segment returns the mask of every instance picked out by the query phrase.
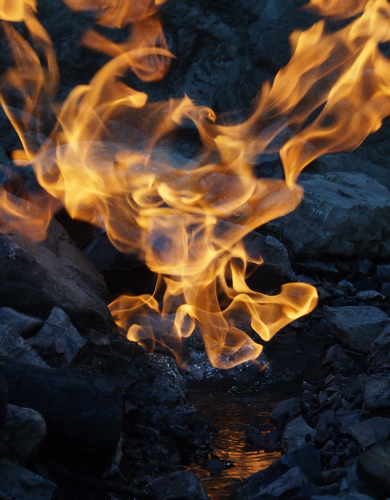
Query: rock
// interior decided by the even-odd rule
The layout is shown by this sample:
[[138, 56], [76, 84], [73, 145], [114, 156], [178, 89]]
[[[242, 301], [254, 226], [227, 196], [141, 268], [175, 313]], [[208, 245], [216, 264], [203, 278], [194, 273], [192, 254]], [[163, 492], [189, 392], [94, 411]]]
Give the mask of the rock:
[[305, 485], [308, 481], [307, 477], [306, 477], [298, 466], [292, 468], [279, 478], [264, 489], [260, 490], [259, 495], [255, 498], [262, 499], [268, 499], [270, 494], [272, 498], [280, 498], [284, 494], [296, 492]]
[[390, 319], [388, 315], [378, 308], [370, 306], [348, 306], [333, 308], [335, 307], [324, 306], [323, 310], [324, 316], [331, 331], [335, 336], [341, 340], [346, 347], [364, 353], [368, 353], [372, 343], [380, 334], [386, 326], [390, 324]]
[[390, 419], [383, 417], [373, 417], [366, 420], [359, 422], [351, 424], [348, 428], [348, 432], [361, 446], [366, 447], [370, 446], [378, 441], [384, 440], [388, 438], [390, 431]]
[[87, 342], [87, 340], [83, 338], [72, 324], [69, 318], [62, 309], [58, 307], [54, 307], [50, 315], [45, 324], [38, 334], [27, 341], [44, 359], [51, 358], [53, 355], [61, 364], [70, 363]]
[[208, 500], [208, 497], [203, 486], [203, 485], [196, 475], [188, 471], [178, 471], [168, 476], [159, 478], [151, 482], [149, 486], [153, 492], [156, 500]]
[[390, 380], [389, 376], [375, 375], [371, 375], [367, 380], [365, 386], [363, 400], [363, 404], [365, 409], [370, 410], [374, 410], [385, 409], [390, 407]]
[[370, 491], [374, 491], [386, 496], [390, 495], [390, 458], [389, 447], [384, 445], [375, 444], [370, 449], [366, 450], [359, 456], [357, 464], [357, 471], [359, 478], [365, 482]]
[[0, 368], [0, 432], [6, 420], [7, 411], [8, 387], [8, 385], [6, 379]]
[[54, 306], [61, 307], [69, 316], [77, 328], [83, 328], [92, 327], [98, 330], [111, 329], [112, 319], [104, 300], [107, 290], [102, 277], [88, 260], [76, 247], [60, 224], [53, 219], [49, 227], [46, 240], [41, 242], [33, 242], [19, 232], [15, 231], [10, 234], [0, 234], [0, 277], [1, 281], [0, 296], [0, 305], [13, 307], [27, 313], [48, 315]]
[[390, 282], [390, 265], [386, 264], [388, 265], [378, 265], [376, 271], [379, 278], [382, 282]]
[[48, 366], [45, 362], [21, 336], [12, 330], [3, 329], [5, 330], [0, 331], [0, 356], [10, 358], [19, 361], [32, 364], [39, 366], [48, 368]]
[[0, 330], [4, 328], [11, 330], [16, 333], [24, 337], [37, 331], [43, 324], [41, 319], [15, 311], [9, 307], [0, 307]]
[[372, 497], [367, 495], [356, 492], [352, 492], [348, 493], [335, 495], [314, 495], [310, 497], [310, 500], [372, 500]]
[[36, 474], [13, 463], [5, 459], [0, 459], [0, 497], [4, 500], [50, 500], [57, 486], [52, 482], [42, 478]]
[[346, 256], [361, 256], [365, 258], [390, 257], [390, 193], [385, 187], [365, 174], [357, 173], [332, 173], [324, 176], [316, 175], [308, 176], [301, 183], [305, 192], [303, 200], [296, 210], [284, 217], [273, 222], [277, 227], [283, 240], [297, 256], [317, 256], [323, 254]]
[[322, 468], [319, 456], [313, 443], [305, 443], [292, 452], [289, 453], [294, 455], [290, 457], [286, 455], [280, 458], [281, 462], [286, 464], [291, 463], [292, 466], [295, 460], [300, 469], [309, 480], [317, 485], [322, 479]]
[[379, 350], [388, 348], [390, 345], [390, 325], [389, 325], [384, 328], [384, 329], [380, 335], [374, 340], [371, 346], [371, 352], [374, 352]]
[[351, 425], [362, 421], [362, 412], [359, 410], [347, 411], [340, 409], [337, 413], [337, 418], [341, 425], [340, 424], [340, 429], [339, 429], [341, 433], [347, 434]]
[[9, 404], [5, 424], [0, 433], [0, 442], [2, 442], [5, 453], [4, 457], [20, 465], [24, 465], [38, 448], [46, 434], [46, 423], [42, 416], [37, 412], [29, 408], [23, 408]]
[[299, 408], [299, 404], [300, 398], [290, 398], [292, 399], [285, 400], [279, 403], [270, 414], [270, 419], [280, 424], [286, 417], [290, 416], [295, 408]]
[[323, 175], [336, 172], [339, 173], [343, 172], [354, 175], [354, 173], [358, 173], [368, 175], [390, 190], [390, 181], [387, 168], [383, 166], [375, 164], [371, 162], [346, 153], [341, 153], [337, 154], [329, 154], [323, 155], [310, 164], [305, 170], [306, 173], [311, 173]]
[[297, 277], [292, 269], [287, 249], [279, 240], [269, 235], [266, 236], [255, 232], [250, 232], [244, 239], [245, 247], [248, 255], [257, 258], [261, 256], [264, 262], [247, 278], [247, 282], [250, 287], [263, 293], [270, 293], [270, 291], [277, 289], [283, 284], [289, 282], [298, 281]]
[[327, 352], [324, 360], [322, 365], [329, 365], [337, 371], [342, 373], [347, 371], [351, 369], [354, 365], [353, 361], [344, 351], [338, 344], [336, 344], [330, 348]]
[[316, 435], [316, 431], [312, 428], [308, 426], [303, 417], [298, 417], [287, 424], [283, 432], [281, 444], [283, 450], [287, 453], [297, 448], [303, 444], [309, 441]]

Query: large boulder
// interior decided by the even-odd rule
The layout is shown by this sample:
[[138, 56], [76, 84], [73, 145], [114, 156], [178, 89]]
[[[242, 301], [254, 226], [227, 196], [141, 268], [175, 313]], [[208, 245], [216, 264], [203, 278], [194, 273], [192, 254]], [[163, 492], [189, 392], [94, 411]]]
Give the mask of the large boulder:
[[390, 192], [382, 185], [367, 175], [360, 173], [343, 173], [331, 173], [323, 176], [319, 175], [305, 176], [301, 183], [305, 192], [303, 200], [294, 212], [274, 222], [285, 242], [297, 256], [302, 257], [323, 254], [368, 257], [390, 257]]

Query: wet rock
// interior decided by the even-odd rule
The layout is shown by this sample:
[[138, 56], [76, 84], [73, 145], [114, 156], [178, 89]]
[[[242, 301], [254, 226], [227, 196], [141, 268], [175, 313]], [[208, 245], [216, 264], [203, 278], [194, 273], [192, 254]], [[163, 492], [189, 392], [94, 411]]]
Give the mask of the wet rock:
[[49, 227], [46, 241], [35, 243], [16, 231], [11, 234], [0, 234], [0, 276], [2, 285], [0, 291], [0, 305], [14, 307], [22, 312], [44, 315], [48, 315], [54, 306], [61, 307], [69, 316], [77, 328], [94, 327], [99, 330], [110, 328], [112, 324], [112, 319], [104, 301], [107, 291], [102, 277], [88, 260], [76, 247], [60, 224], [53, 219]]
[[281, 444], [282, 448], [285, 452], [289, 452], [297, 448], [303, 444], [309, 441], [316, 435], [316, 431], [308, 425], [302, 417], [298, 417], [287, 424], [283, 432]]
[[354, 365], [353, 361], [344, 351], [338, 344], [336, 344], [330, 348], [327, 352], [324, 360], [322, 365], [328, 365], [333, 368], [338, 372], [342, 373], [347, 371], [351, 369]]
[[390, 233], [389, 229], [390, 213], [390, 193], [385, 187], [366, 175], [358, 173], [332, 173], [324, 176], [314, 175], [301, 182], [305, 192], [303, 200], [296, 210], [273, 223], [277, 226], [283, 239], [297, 256], [316, 256], [323, 254], [350, 256], [356, 255], [366, 258], [390, 256]]
[[33, 333], [39, 329], [42, 325], [42, 320], [38, 318], [18, 312], [13, 309], [9, 307], [0, 307], [0, 330], [5, 328], [10, 331], [17, 333], [23, 337]]
[[367, 447], [379, 441], [387, 439], [389, 435], [390, 431], [390, 419], [383, 417], [373, 417], [366, 420], [359, 422], [351, 424], [348, 428], [348, 432], [362, 447]]
[[364, 393], [364, 408], [370, 410], [374, 410], [385, 409], [390, 407], [390, 376], [372, 375], [367, 379], [365, 386]]
[[178, 471], [168, 476], [159, 478], [151, 482], [149, 486], [153, 492], [156, 500], [208, 500], [208, 497], [202, 484], [194, 473], [187, 471]]
[[293, 410], [298, 408], [300, 399], [298, 398], [293, 398], [280, 402], [271, 413], [270, 416], [271, 420], [276, 421], [274, 422], [280, 423], [286, 418], [292, 415]]
[[87, 342], [87, 340], [83, 338], [72, 324], [66, 313], [60, 307], [54, 307], [50, 315], [45, 324], [38, 334], [27, 341], [34, 349], [39, 354], [51, 364], [48, 360], [53, 357], [60, 364], [70, 363]]
[[265, 433], [261, 432], [258, 428], [251, 426], [245, 430], [245, 436], [247, 441], [253, 446], [260, 450], [264, 450], [267, 454], [281, 449], [278, 443], [278, 434], [276, 430]]
[[370, 491], [374, 491], [383, 495], [390, 495], [390, 453], [389, 446], [376, 444], [369, 449], [364, 451], [359, 457], [357, 464], [357, 471], [358, 475], [366, 484]]
[[17, 333], [11, 330], [4, 329], [3, 331], [0, 331], [0, 356], [10, 358], [19, 361], [32, 364], [39, 366], [48, 368], [48, 366], [45, 362], [26, 341]]
[[24, 465], [38, 448], [46, 434], [46, 423], [42, 416], [37, 412], [29, 408], [23, 408], [9, 404], [5, 424], [0, 433], [0, 440], [3, 445], [4, 453], [3, 458], [6, 458], [20, 465]]
[[372, 343], [381, 333], [390, 322], [389, 316], [378, 308], [370, 306], [348, 306], [335, 308], [335, 307], [324, 306], [323, 311], [331, 332], [338, 338], [349, 348], [364, 353], [368, 353]]
[[42, 478], [36, 474], [13, 463], [5, 459], [0, 459], [0, 497], [5, 500], [50, 500], [57, 486], [52, 482]]

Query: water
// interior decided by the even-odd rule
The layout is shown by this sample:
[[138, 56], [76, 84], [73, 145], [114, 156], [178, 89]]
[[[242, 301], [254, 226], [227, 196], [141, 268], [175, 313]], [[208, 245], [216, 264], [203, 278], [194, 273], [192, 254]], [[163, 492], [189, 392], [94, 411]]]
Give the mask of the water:
[[[245, 429], [252, 426], [266, 430], [272, 428], [268, 421], [270, 412], [283, 397], [274, 390], [265, 389], [249, 393], [247, 388], [238, 388], [222, 384], [216, 385], [191, 388], [189, 392], [190, 401], [200, 412], [200, 418], [210, 421], [219, 433], [213, 444], [213, 449], [205, 459], [203, 463], [193, 464], [189, 467], [202, 481], [211, 500], [226, 500], [234, 484], [246, 478], [252, 474], [269, 466], [280, 456], [280, 452], [267, 453], [253, 449], [246, 443], [245, 434]], [[211, 477], [206, 468], [207, 458], [215, 457], [227, 465], [220, 477]]]

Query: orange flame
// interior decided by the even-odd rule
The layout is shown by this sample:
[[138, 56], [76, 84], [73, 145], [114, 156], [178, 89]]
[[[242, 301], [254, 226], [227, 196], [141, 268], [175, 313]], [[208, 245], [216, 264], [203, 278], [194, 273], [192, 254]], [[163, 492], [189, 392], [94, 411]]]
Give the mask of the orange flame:
[[[225, 368], [259, 357], [262, 347], [246, 333], [252, 329], [264, 340], [269, 340], [281, 327], [312, 310], [317, 300], [316, 289], [304, 284], [285, 284], [278, 295], [268, 296], [252, 291], [246, 284], [250, 264], [261, 265], [261, 259], [247, 256], [242, 240], [251, 230], [294, 209], [303, 197], [302, 189], [296, 184], [299, 174], [306, 165], [322, 154], [355, 148], [371, 133], [379, 128], [384, 117], [390, 114], [389, 60], [380, 53], [379, 44], [390, 40], [390, 5], [386, 0], [344, 1], [311, 0], [309, 7], [322, 15], [339, 19], [358, 16], [338, 32], [328, 33], [323, 20], [304, 31], [291, 34], [292, 59], [276, 76], [272, 85], [264, 84], [251, 117], [239, 125], [221, 125], [213, 110], [197, 105], [188, 98], [150, 104], [145, 93], [134, 91], [122, 79], [129, 70], [148, 82], [166, 75], [172, 55], [168, 49], [156, 14], [159, 1], [126, 2], [66, 0], [74, 10], [95, 10], [98, 23], [113, 27], [132, 24], [131, 37], [123, 44], [114, 44], [92, 30], [84, 35], [82, 43], [113, 57], [87, 85], [75, 87], [56, 114], [57, 123], [45, 144], [34, 142], [44, 110], [43, 94], [52, 102], [57, 77], [55, 61], [46, 32], [36, 26], [35, 2], [20, 3], [14, 11], [0, 1], [0, 17], [5, 21], [25, 21], [36, 46], [46, 55], [44, 68], [32, 47], [6, 23], [5, 30], [14, 55], [15, 66], [3, 74], [0, 100], [21, 138], [26, 156], [31, 159], [39, 182], [51, 196], [60, 201], [72, 216], [104, 228], [114, 245], [123, 252], [135, 251], [158, 276], [155, 294], [136, 297], [122, 296], [109, 305], [115, 321], [128, 331], [128, 337], [151, 347], [157, 341], [174, 350], [180, 350], [180, 341], [198, 329], [202, 334], [207, 352], [214, 366]], [[270, 151], [274, 139], [287, 126], [296, 133], [280, 149], [286, 180], [257, 179], [253, 167], [258, 156]], [[197, 127], [204, 146], [192, 160], [175, 160], [173, 150], [167, 147], [167, 137], [180, 127], [184, 120], [191, 120]], [[7, 89], [16, 89], [25, 96], [23, 112], [13, 110], [7, 95]], [[6, 193], [2, 198], [3, 210], [13, 214], [13, 199]], [[13, 217], [17, 220], [25, 209], [20, 202], [20, 211]]]

